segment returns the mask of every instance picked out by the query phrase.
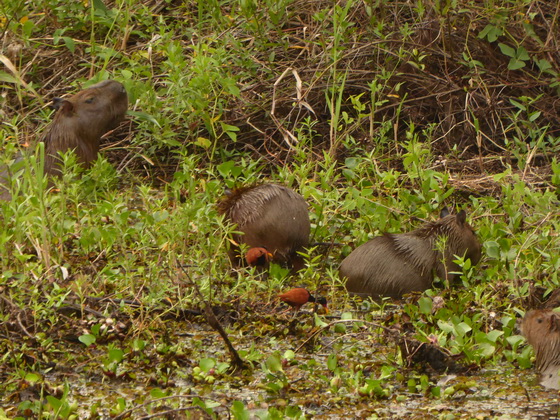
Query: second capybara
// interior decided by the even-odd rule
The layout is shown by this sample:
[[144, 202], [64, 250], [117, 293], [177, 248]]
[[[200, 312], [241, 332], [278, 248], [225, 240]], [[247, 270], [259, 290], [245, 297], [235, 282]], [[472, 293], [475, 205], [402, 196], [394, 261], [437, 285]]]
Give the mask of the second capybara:
[[[340, 276], [347, 279], [346, 287], [349, 292], [365, 296], [400, 298], [404, 294], [416, 291], [423, 291], [431, 287], [435, 275], [442, 279], [455, 277], [451, 273], [460, 269], [453, 261], [456, 255], [469, 257], [472, 264], [477, 264], [481, 257], [481, 245], [472, 228], [466, 221], [466, 212], [462, 211], [455, 215], [450, 214], [445, 208], [441, 213], [439, 220], [427, 223], [414, 231], [402, 234], [386, 234], [374, 238], [355, 249], [342, 262], [340, 268]], [[437, 249], [439, 240], [446, 241], [443, 254]]]
[[[310, 228], [310, 222], [307, 203], [301, 195], [286, 187], [275, 184], [262, 184], [258, 185], [240, 188], [227, 192], [225, 197], [218, 205], [219, 212], [225, 215], [228, 220], [237, 225], [236, 230], [242, 233], [233, 235], [233, 241], [238, 244], [245, 243], [251, 248], [262, 247], [272, 254], [273, 261], [290, 266], [294, 271], [303, 268], [303, 259], [297, 253], [309, 244]], [[240, 266], [243, 262], [238, 245], [231, 245], [229, 255], [233, 265]]]
[[539, 372], [539, 380], [542, 386], [553, 389], [560, 389], [560, 313], [547, 309], [535, 309], [527, 312], [521, 323], [521, 332], [529, 344], [533, 347], [536, 358], [536, 367]]
[[[58, 98], [53, 99], [53, 106], [56, 110], [55, 115], [42, 140], [45, 145], [44, 173], [48, 175], [60, 175], [60, 160], [59, 153], [73, 150], [77, 156], [78, 162], [86, 167], [90, 166], [91, 162], [96, 159], [102, 135], [115, 128], [123, 119], [128, 108], [128, 98], [126, 90], [121, 83], [111, 80], [105, 80], [64, 99]], [[0, 171], [0, 199], [10, 200], [9, 186], [12, 175], [9, 168]], [[16, 158], [16, 162], [23, 160], [21, 155]]]

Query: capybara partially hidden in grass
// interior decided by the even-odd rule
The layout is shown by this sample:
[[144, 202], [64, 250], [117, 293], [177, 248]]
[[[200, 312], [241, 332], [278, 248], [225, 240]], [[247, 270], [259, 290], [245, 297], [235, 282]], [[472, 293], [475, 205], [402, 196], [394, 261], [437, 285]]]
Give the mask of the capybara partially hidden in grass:
[[[126, 90], [122, 84], [111, 80], [107, 80], [96, 84], [65, 99], [57, 98], [53, 99], [53, 106], [56, 110], [54, 118], [42, 140], [45, 144], [45, 150], [44, 173], [48, 175], [60, 175], [60, 161], [59, 152], [74, 151], [80, 164], [89, 167], [92, 161], [96, 159], [99, 149], [100, 140], [103, 134], [115, 128], [123, 119], [128, 107], [128, 99]], [[12, 174], [9, 169], [5, 169], [0, 172], [0, 198], [6, 200], [10, 199], [8, 188]], [[22, 158], [20, 155], [16, 160], [20, 162]]]
[[539, 372], [539, 380], [541, 385], [547, 388], [556, 389], [560, 389], [560, 313], [547, 309], [535, 309], [527, 312], [521, 323], [521, 330], [528, 343], [533, 347], [536, 358], [536, 367]]
[[[264, 184], [255, 186], [245, 187], [226, 192], [226, 196], [218, 205], [219, 212], [225, 215], [228, 220], [237, 225], [236, 230], [243, 233], [233, 235], [233, 241], [238, 244], [245, 243], [251, 248], [262, 247], [272, 254], [272, 261], [286, 264], [294, 270], [303, 269], [303, 260], [297, 253], [309, 244], [310, 224], [308, 206], [303, 197], [287, 187], [274, 184]], [[230, 258], [233, 264], [237, 266], [241, 265], [243, 259], [238, 246], [232, 245], [229, 251]]]
[[95, 160], [99, 151], [99, 146], [102, 135], [118, 126], [123, 119], [128, 107], [128, 100], [127, 93], [123, 85], [116, 81], [106, 80], [85, 89], [66, 99], [55, 98], [52, 103], [57, 112], [43, 140], [45, 144], [45, 173], [51, 175], [60, 175], [60, 165], [59, 152], [73, 150], [76, 154], [79, 162], [87, 167]]
[[[366, 296], [400, 298], [404, 294], [416, 291], [423, 291], [431, 287], [435, 275], [442, 279], [455, 277], [451, 273], [460, 269], [453, 261], [456, 255], [469, 257], [472, 264], [477, 264], [481, 257], [481, 246], [472, 228], [466, 221], [465, 210], [453, 216], [444, 208], [438, 221], [428, 223], [411, 232], [402, 234], [386, 234], [374, 238], [358, 247], [345, 258], [340, 267], [340, 276], [347, 279], [346, 287], [349, 292]], [[439, 240], [445, 244], [443, 255], [438, 249]]]

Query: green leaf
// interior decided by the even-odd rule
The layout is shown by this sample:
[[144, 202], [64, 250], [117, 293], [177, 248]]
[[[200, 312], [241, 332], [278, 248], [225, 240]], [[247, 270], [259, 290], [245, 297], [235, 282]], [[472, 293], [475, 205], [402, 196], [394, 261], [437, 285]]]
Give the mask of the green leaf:
[[17, 79], [11, 75], [5, 72], [1, 71], [0, 72], [0, 80], [1, 82], [12, 83], [16, 84], [19, 83]]
[[236, 83], [233, 79], [229, 78], [225, 78], [220, 80], [220, 82], [223, 88], [229, 93], [237, 97], [241, 96], [240, 95], [240, 90]]
[[216, 365], [216, 361], [214, 359], [210, 358], [203, 358], [199, 363], [199, 367], [200, 365], [201, 370], [207, 373]]
[[208, 139], [203, 137], [197, 137], [196, 141], [194, 143], [199, 146], [205, 148], [203, 149], [207, 149], [212, 146], [212, 142]]
[[240, 129], [238, 127], [221, 122], [220, 123], [221, 127], [224, 132], [230, 137], [232, 141], [236, 142], [237, 140], [237, 136], [236, 131], [237, 133]]
[[526, 61], [530, 59], [529, 55], [526, 49], [522, 46], [521, 46], [517, 49], [516, 54], [516, 58], [520, 60]]
[[535, 62], [539, 68], [541, 72], [543, 72], [547, 70], [550, 70], [552, 67], [551, 63], [548, 60], [544, 59], [538, 59], [540, 60], [535, 60]]
[[497, 339], [504, 334], [504, 332], [499, 330], [492, 330], [486, 335], [488, 340], [492, 342], [492, 343], [496, 343]]
[[514, 348], [515, 348], [521, 343], [525, 341], [524, 337], [520, 335], [513, 335], [508, 337], [507, 336], [506, 341]]
[[249, 420], [250, 418], [250, 414], [243, 403], [244, 402], [238, 401], [237, 400], [232, 402], [231, 409], [231, 413], [233, 414], [233, 418], [239, 420]]
[[529, 121], [533, 122], [541, 116], [541, 112], [539, 111], [535, 111], [529, 115]]
[[464, 322], [459, 322], [461, 323], [457, 324], [455, 329], [460, 336], [464, 336], [464, 335], [472, 330], [472, 329], [469, 325]]
[[279, 357], [275, 355], [270, 355], [267, 359], [265, 363], [266, 366], [271, 373], [274, 373], [282, 371], [282, 366], [281, 361]]
[[108, 356], [110, 361], [116, 362], [118, 363], [122, 361], [124, 357], [124, 353], [123, 350], [119, 349], [110, 349], [108, 352]]
[[38, 374], [34, 373], [27, 373], [25, 376], [25, 381], [26, 381], [33, 384], [34, 383], [38, 383], [41, 378]]
[[512, 58], [509, 62], [508, 65], [508, 69], [511, 70], [517, 70], [526, 66], [526, 63], [517, 59]]
[[358, 158], [352, 157], [350, 157], [345, 159], [345, 166], [350, 169], [355, 169], [358, 165], [360, 160]]
[[342, 334], [346, 333], [346, 325], [344, 324], [338, 323], [340, 324], [336, 324], [334, 328], [335, 333]]
[[489, 241], [485, 242], [486, 253], [490, 258], [499, 259], [500, 257], [500, 245], [495, 241]]
[[319, 328], [325, 327], [329, 324], [325, 322], [315, 313], [314, 316], [314, 325], [317, 327], [321, 327]]
[[433, 300], [428, 297], [422, 296], [418, 301], [418, 305], [421, 313], [426, 314], [431, 314], [432, 310], [432, 301]]
[[64, 36], [62, 38], [66, 46], [70, 52], [74, 53], [75, 51], [75, 43], [73, 39], [69, 37]]
[[48, 403], [54, 411], [58, 411], [60, 410], [62, 405], [62, 401], [50, 395], [47, 395], [46, 398]]
[[144, 112], [136, 111], [128, 111], [127, 114], [132, 116], [141, 121], [151, 122], [159, 128], [161, 128], [161, 126], [157, 121], [153, 115]]
[[93, 0], [92, 3], [94, 10], [101, 11], [105, 13], [109, 12], [108, 11], [107, 7], [105, 5], [102, 0]]
[[498, 44], [498, 45], [502, 53], [507, 56], [510, 57], [514, 58], [516, 56], [515, 51], [515, 49], [505, 44], [501, 43]]
[[89, 346], [95, 343], [96, 341], [96, 336], [92, 334], [84, 334], [86, 335], [82, 335], [78, 338], [80, 342], [82, 342], [84, 345]]
[[510, 103], [519, 109], [523, 111], [526, 111], [527, 109], [524, 105], [519, 102], [512, 99], [510, 99]]
[[334, 354], [330, 354], [327, 360], [327, 366], [329, 369], [329, 370], [333, 371], [337, 368], [338, 364], [338, 359], [336, 355]]
[[439, 328], [447, 334], [454, 333], [455, 331], [454, 327], [450, 324], [446, 322], [439, 320], [437, 323]]
[[227, 178], [232, 171], [235, 166], [235, 162], [233, 161], [226, 161], [216, 167], [218, 171], [222, 177]]
[[493, 25], [489, 24], [487, 24], [483, 30], [478, 34], [478, 38], [481, 39], [486, 38], [489, 42], [493, 42], [497, 40], [498, 37], [502, 35], [503, 31], [499, 28]]
[[283, 358], [289, 361], [294, 359], [295, 358], [295, 354], [293, 350], [286, 350], [284, 353]]
[[150, 395], [151, 397], [156, 399], [159, 398], [163, 398], [167, 396], [167, 394], [159, 388], [154, 388], [150, 390]]
[[493, 355], [495, 351], [495, 346], [489, 343], [480, 343], [478, 347], [480, 351], [480, 355], [486, 358], [487, 358]]
[[22, 30], [26, 38], [29, 38], [31, 35], [35, 26], [34, 22], [30, 19], [24, 22], [22, 26]]

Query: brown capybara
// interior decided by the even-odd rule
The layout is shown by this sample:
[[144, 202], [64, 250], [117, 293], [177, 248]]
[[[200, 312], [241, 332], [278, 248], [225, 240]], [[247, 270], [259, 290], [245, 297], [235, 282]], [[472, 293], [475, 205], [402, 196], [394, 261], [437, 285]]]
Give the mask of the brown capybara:
[[[237, 244], [245, 243], [251, 248], [262, 247], [272, 254], [273, 261], [290, 266], [294, 271], [303, 268], [303, 259], [297, 253], [309, 244], [310, 228], [310, 223], [307, 204], [303, 197], [287, 187], [274, 184], [264, 184], [255, 186], [246, 187], [227, 192], [225, 197], [218, 205], [219, 212], [225, 215], [228, 220], [237, 225], [236, 230], [243, 233], [241, 235], [235, 234], [232, 239]], [[237, 266], [242, 264], [239, 247], [232, 244], [229, 251], [229, 255], [233, 264]]]
[[[452, 280], [454, 276], [449, 273], [460, 270], [453, 261], [456, 255], [469, 257], [472, 264], [477, 264], [481, 257], [481, 245], [472, 228], [466, 221], [466, 211], [461, 211], [456, 215], [452, 215], [444, 208], [438, 221], [428, 223], [411, 232], [402, 234], [386, 234], [374, 238], [355, 249], [342, 262], [340, 268], [340, 276], [347, 279], [346, 287], [349, 292], [360, 295], [376, 297], [385, 296], [399, 299], [404, 294], [416, 291], [423, 291], [431, 287], [435, 273], [439, 278]], [[443, 255], [436, 247], [440, 238], [446, 241]]]
[[45, 173], [51, 175], [60, 175], [59, 158], [59, 153], [74, 150], [80, 163], [87, 167], [96, 159], [99, 151], [99, 146], [102, 135], [118, 126], [123, 119], [128, 107], [128, 99], [126, 90], [121, 83], [111, 80], [106, 80], [85, 89], [66, 99], [55, 98], [52, 103], [57, 112], [43, 140], [45, 144]]
[[528, 343], [533, 347], [536, 358], [536, 367], [539, 372], [539, 380], [541, 385], [547, 388], [556, 389], [560, 389], [560, 314], [549, 309], [535, 309], [527, 312], [521, 323], [521, 330]]
[[[53, 99], [53, 106], [56, 110], [55, 116], [42, 140], [45, 144], [45, 150], [44, 173], [48, 175], [60, 175], [60, 161], [59, 152], [65, 152], [72, 149], [76, 154], [78, 162], [87, 167], [95, 160], [99, 151], [99, 146], [102, 135], [116, 127], [123, 119], [128, 107], [128, 99], [126, 90], [121, 83], [110, 80], [105, 80], [81, 91], [66, 99], [57, 98]], [[12, 175], [9, 168], [0, 172], [0, 198], [6, 200], [10, 199], [8, 187]], [[18, 156], [15, 161], [21, 161], [22, 157]]]

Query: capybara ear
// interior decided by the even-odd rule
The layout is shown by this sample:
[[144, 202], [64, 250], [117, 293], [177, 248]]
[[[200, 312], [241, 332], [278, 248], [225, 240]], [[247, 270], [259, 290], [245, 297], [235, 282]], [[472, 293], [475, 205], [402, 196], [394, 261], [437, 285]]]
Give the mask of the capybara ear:
[[440, 218], [443, 218], [449, 215], [450, 214], [449, 210], [447, 206], [446, 206], [441, 210], [440, 214]]
[[461, 210], [456, 216], [457, 223], [461, 225], [464, 225], [466, 221], [466, 212], [463, 210]]
[[548, 330], [551, 332], [560, 332], [560, 314], [556, 313], [552, 313], [549, 315], [548, 322]]
[[64, 99], [60, 98], [57, 97], [52, 100], [52, 104], [51, 107], [59, 112], [70, 113], [73, 109], [73, 104], [70, 102]]

